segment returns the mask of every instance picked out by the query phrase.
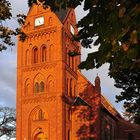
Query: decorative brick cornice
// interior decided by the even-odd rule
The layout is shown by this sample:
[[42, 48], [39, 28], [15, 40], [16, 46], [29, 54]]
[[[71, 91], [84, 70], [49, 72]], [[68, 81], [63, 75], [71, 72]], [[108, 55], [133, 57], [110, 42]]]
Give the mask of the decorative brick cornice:
[[30, 71], [35, 71], [43, 69], [48, 69], [55, 68], [56, 67], [56, 63], [52, 63], [50, 64], [35, 64], [28, 66], [27, 66], [23, 68], [23, 72]]
[[34, 95], [26, 97], [22, 99], [22, 103], [25, 104], [38, 103], [45, 102], [49, 102], [56, 101], [56, 96], [47, 97], [47, 95], [45, 94], [40, 95], [42, 94], [38, 95]]
[[43, 27], [43, 30], [38, 30], [35, 32], [34, 30], [30, 32], [29, 31], [26, 35], [29, 37], [27, 38], [33, 38], [37, 36], [41, 36], [52, 32], [56, 32], [57, 31], [57, 27], [51, 27], [44, 29]]

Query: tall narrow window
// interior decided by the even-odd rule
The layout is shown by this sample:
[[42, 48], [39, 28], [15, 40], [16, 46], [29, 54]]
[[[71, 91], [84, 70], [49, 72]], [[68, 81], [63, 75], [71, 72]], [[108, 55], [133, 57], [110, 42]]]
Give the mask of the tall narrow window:
[[54, 82], [53, 81], [49, 81], [48, 87], [49, 85], [48, 90], [50, 92], [54, 92]]
[[29, 82], [30, 84], [29, 79], [27, 79], [24, 86], [25, 86], [25, 87], [24, 91], [25, 95], [28, 95], [30, 91], [30, 86]]
[[68, 120], [71, 120], [71, 109], [69, 109], [68, 112]]
[[67, 51], [66, 58], [66, 62], [68, 66], [69, 63], [69, 59], [68, 48], [67, 50], [66, 53]]
[[69, 129], [68, 132], [68, 140], [71, 140], [71, 133]]
[[129, 133], [128, 136], [128, 140], [134, 140], [134, 137], [132, 133]]
[[25, 63], [25, 65], [29, 65], [29, 50], [26, 50]]
[[40, 84], [40, 92], [44, 92], [44, 82], [41, 81]]
[[39, 91], [39, 83], [37, 81], [35, 84], [35, 90], [34, 88], [35, 93], [38, 93]]
[[71, 63], [71, 58], [69, 54], [68, 57], [68, 62], [69, 68]]
[[43, 120], [44, 118], [44, 116], [42, 115], [44, 115], [42, 110], [41, 108], [38, 112], [38, 120]]
[[70, 92], [69, 90], [70, 94], [68, 95], [72, 96], [72, 78], [70, 81]]
[[29, 91], [29, 84], [27, 84], [25, 88], [25, 94], [28, 95]]
[[53, 59], [53, 45], [50, 45], [49, 50], [49, 61], [52, 61]]
[[67, 77], [66, 87], [68, 88], [66, 89], [67, 93], [66, 92], [67, 96], [69, 92], [69, 81]]
[[33, 61], [34, 63], [38, 63], [38, 49], [36, 47], [33, 51]]
[[46, 47], [44, 45], [42, 48], [42, 62], [45, 62], [46, 60]]

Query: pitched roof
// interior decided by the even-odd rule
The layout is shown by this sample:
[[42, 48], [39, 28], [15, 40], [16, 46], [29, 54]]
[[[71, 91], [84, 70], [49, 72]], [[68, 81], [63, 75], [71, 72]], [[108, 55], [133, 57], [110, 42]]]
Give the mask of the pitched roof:
[[117, 119], [122, 119], [121, 115], [120, 114], [108, 100], [109, 99], [105, 98], [102, 94], [101, 97], [101, 103], [102, 107], [103, 107], [111, 114]]
[[68, 9], [63, 10], [65, 9], [61, 9], [58, 11], [53, 12], [57, 15], [57, 16], [61, 22], [63, 22], [67, 15], [69, 11]]
[[[63, 24], [64, 19], [67, 17], [67, 16], [70, 10], [71, 9], [66, 8], [68, 9], [59, 9], [58, 11], [54, 11], [52, 12], [56, 14], [56, 15]], [[32, 4], [32, 5], [29, 9], [27, 15], [28, 16], [35, 8], [36, 6], [37, 8], [36, 4]], [[44, 10], [45, 10], [45, 9], [44, 8]]]
[[86, 106], [91, 107], [86, 101], [81, 98], [82, 97], [77, 96], [74, 101], [72, 105], [73, 106]]

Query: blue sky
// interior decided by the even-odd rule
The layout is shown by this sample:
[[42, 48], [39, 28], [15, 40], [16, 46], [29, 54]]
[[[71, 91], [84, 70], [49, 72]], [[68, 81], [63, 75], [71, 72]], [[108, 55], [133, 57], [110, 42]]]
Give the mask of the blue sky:
[[[16, 103], [16, 61], [17, 63], [16, 57], [17, 53], [16, 52], [17, 46], [13, 46], [6, 50], [1, 53], [0, 54], [0, 98], [0, 106], [8, 106], [15, 107]], [[118, 95], [120, 92], [120, 90], [114, 87], [114, 81], [108, 77], [108, 66], [107, 64], [98, 69], [94, 69], [87, 71], [82, 71], [82, 72], [94, 85], [94, 80], [97, 74], [98, 74], [101, 80], [101, 87], [103, 95], [108, 99], [119, 112], [121, 112], [122, 108], [122, 103], [115, 103], [115, 95]], [[13, 11], [12, 9], [13, 16], [14, 16], [19, 13], [23, 13], [26, 14], [28, 10], [27, 4], [27, 0], [20, 0], [22, 1], [16, 0], [10, 0], [12, 7]], [[87, 13], [84, 13], [80, 7], [79, 6], [76, 10], [76, 12], [77, 20], [78, 20]], [[85, 60], [86, 57], [88, 52], [91, 52], [95, 49], [82, 49], [82, 60]], [[14, 20], [6, 22], [7, 27], [8, 26], [13, 27], [15, 28], [17, 25]], [[14, 37], [15, 41], [16, 43], [16, 39]]]

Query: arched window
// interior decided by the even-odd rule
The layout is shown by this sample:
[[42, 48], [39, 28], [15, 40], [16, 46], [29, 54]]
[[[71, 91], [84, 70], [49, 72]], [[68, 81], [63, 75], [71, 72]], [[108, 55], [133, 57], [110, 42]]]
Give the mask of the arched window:
[[54, 92], [54, 82], [52, 80], [48, 82], [50, 83], [47, 85], [49, 85], [48, 90], [50, 92]]
[[29, 94], [30, 90], [30, 82], [28, 78], [25, 82], [24, 87], [24, 94], [27, 95]]
[[26, 50], [26, 53], [25, 56], [26, 54], [25, 59], [25, 65], [29, 65], [29, 50]]
[[40, 83], [40, 92], [44, 92], [44, 82], [42, 80]]
[[34, 48], [33, 53], [33, 63], [38, 63], [38, 49], [36, 48]]
[[25, 85], [25, 94], [28, 94], [29, 92], [29, 84]]
[[[47, 140], [48, 138], [46, 134], [42, 132], [37, 133], [34, 137], [34, 140]], [[41, 129], [41, 128], [40, 127], [40, 129]]]
[[45, 62], [46, 60], [46, 47], [44, 45], [42, 48], [42, 62]]
[[44, 115], [42, 110], [41, 108], [38, 112], [38, 120], [43, 120], [44, 119]]
[[35, 93], [38, 93], [39, 91], [39, 83], [37, 81], [35, 84], [35, 90], [34, 88]]

